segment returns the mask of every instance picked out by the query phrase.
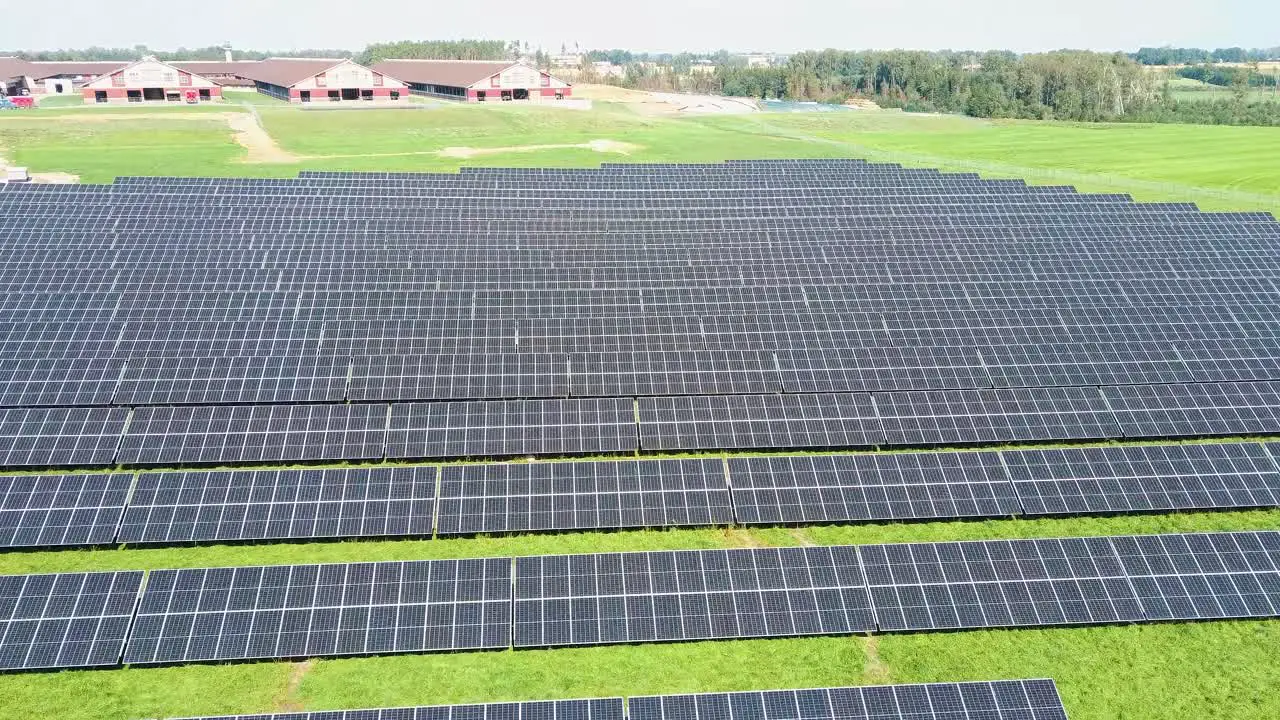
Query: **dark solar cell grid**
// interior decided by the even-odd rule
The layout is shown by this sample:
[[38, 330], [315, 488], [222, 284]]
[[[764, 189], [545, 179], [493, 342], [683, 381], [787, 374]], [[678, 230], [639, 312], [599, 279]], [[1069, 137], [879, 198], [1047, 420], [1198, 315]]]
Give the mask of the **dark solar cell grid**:
[[123, 661], [138, 664], [219, 660], [413, 652], [507, 647], [510, 638], [511, 564], [508, 559], [475, 559], [152, 571], [143, 593]]
[[314, 470], [290, 470], [141, 473], [120, 527], [119, 542], [134, 543], [339, 538], [370, 536], [432, 535], [437, 470], [433, 467], [387, 467]]
[[568, 462], [445, 466], [442, 470], [438, 533], [443, 535], [580, 529], [709, 525], [731, 525], [734, 519], [722, 461], [693, 459], [608, 462]]
[[0, 476], [0, 547], [46, 547], [114, 543], [133, 479], [133, 475], [115, 474], [67, 474], [63, 475], [30, 475]]

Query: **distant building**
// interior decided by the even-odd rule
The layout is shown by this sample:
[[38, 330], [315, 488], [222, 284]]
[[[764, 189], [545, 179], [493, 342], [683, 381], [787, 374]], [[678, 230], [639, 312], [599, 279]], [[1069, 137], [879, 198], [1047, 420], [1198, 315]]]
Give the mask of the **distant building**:
[[614, 77], [621, 77], [625, 76], [625, 69], [622, 65], [617, 65], [609, 61], [599, 61], [591, 63], [596, 74], [603, 78]]
[[312, 102], [387, 101], [399, 101], [408, 93], [408, 86], [403, 82], [382, 72], [365, 67], [348, 59], [270, 58], [259, 62], [247, 63], [237, 71], [245, 79], [252, 82], [259, 92], [289, 102], [308, 103]]
[[374, 64], [374, 70], [404, 81], [413, 93], [429, 96], [474, 102], [495, 101], [524, 101], [557, 100], [570, 97], [572, 89], [570, 84], [525, 63], [502, 61], [427, 60], [393, 59]]
[[748, 68], [767, 67], [771, 67], [773, 64], [773, 57], [768, 55], [755, 54], [745, 56]]
[[566, 68], [577, 68], [581, 66], [583, 59], [583, 54], [576, 54], [570, 53], [564, 54], [551, 55], [550, 60], [553, 67]]
[[11, 56], [2, 56], [0, 60], [0, 94], [16, 96], [30, 92], [30, 69], [27, 61]]
[[258, 64], [258, 61], [232, 61], [174, 61], [170, 64], [182, 70], [203, 76], [223, 86], [254, 87], [254, 82], [244, 76], [253, 67]]
[[97, 61], [75, 62], [51, 61], [31, 61], [26, 63], [29, 89], [31, 93], [53, 95], [78, 93], [85, 85], [107, 73], [117, 70], [129, 64], [127, 61]]
[[104, 74], [84, 85], [81, 92], [86, 103], [205, 102], [221, 99], [221, 87], [215, 82], [201, 76], [157, 60], [153, 57], [148, 57]]
[[712, 74], [716, 71], [716, 67], [715, 63], [709, 60], [699, 60], [692, 63], [690, 67], [690, 72], [697, 74]]

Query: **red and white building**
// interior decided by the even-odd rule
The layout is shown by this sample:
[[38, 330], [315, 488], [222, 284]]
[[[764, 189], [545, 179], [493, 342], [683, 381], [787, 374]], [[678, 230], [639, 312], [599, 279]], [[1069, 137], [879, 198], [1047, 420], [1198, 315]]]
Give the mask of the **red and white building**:
[[221, 100], [221, 86], [211, 80], [149, 57], [107, 72], [82, 86], [81, 92], [86, 103], [171, 102], [194, 103]]
[[536, 68], [519, 62], [501, 61], [417, 60], [393, 60], [383, 61], [374, 65], [374, 70], [403, 80], [415, 94], [474, 102], [497, 101], [551, 101], [569, 98], [573, 92], [570, 84]]
[[410, 92], [406, 84], [382, 72], [373, 70], [346, 59], [271, 58], [255, 63], [247, 63], [237, 72], [247, 80], [251, 80], [259, 92], [290, 102], [308, 103], [312, 102], [379, 101], [401, 101]]

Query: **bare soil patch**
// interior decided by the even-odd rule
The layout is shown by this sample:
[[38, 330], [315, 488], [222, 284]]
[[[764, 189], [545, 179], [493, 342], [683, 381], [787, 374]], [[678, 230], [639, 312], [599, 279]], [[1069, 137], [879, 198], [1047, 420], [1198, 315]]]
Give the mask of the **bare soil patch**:
[[481, 156], [490, 155], [564, 149], [586, 149], [601, 153], [610, 153], [626, 155], [641, 148], [636, 145], [620, 141], [604, 139], [597, 139], [586, 143], [574, 144], [558, 144], [514, 146], [486, 148], [456, 147], [446, 148], [435, 153], [443, 157], [465, 159]]
[[248, 154], [243, 162], [256, 164], [295, 163], [304, 158], [282, 149], [250, 113], [225, 113], [224, 117], [233, 131], [237, 143], [246, 149]]

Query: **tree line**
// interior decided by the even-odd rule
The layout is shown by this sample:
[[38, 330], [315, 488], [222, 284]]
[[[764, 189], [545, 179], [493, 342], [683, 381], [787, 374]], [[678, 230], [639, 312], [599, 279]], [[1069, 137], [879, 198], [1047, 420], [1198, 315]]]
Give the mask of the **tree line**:
[[1280, 60], [1280, 46], [1269, 48], [1247, 49], [1237, 47], [1216, 49], [1211, 51], [1197, 48], [1150, 47], [1141, 48], [1130, 56], [1139, 63], [1145, 65], [1186, 65], [1216, 63], [1245, 63], [1272, 60]]
[[[110, 61], [131, 62], [146, 56], [153, 56], [162, 61], [195, 60], [223, 60], [225, 51], [222, 46], [211, 46], [199, 48], [180, 48], [169, 51], [151, 49], [144, 45], [137, 45], [130, 48], [110, 48], [94, 46], [81, 49], [65, 49], [42, 51], [0, 51], [0, 56], [12, 55], [31, 61], [61, 61], [66, 62], [89, 61]], [[352, 57], [351, 51], [343, 49], [303, 49], [299, 50], [274, 51], [234, 50], [234, 57], [239, 60], [259, 60], [271, 57]]]
[[1020, 55], [1009, 52], [842, 51], [828, 50], [799, 53], [777, 68], [724, 67], [717, 72], [724, 94], [839, 103], [853, 97], [867, 97], [882, 106], [918, 111], [961, 113], [979, 117], [1045, 119], [1080, 121], [1208, 122], [1218, 124], [1280, 125], [1280, 103], [1267, 100], [1250, 102], [1242, 92], [1223, 100], [1178, 101], [1173, 98], [1164, 76], [1150, 71], [1126, 54], [1066, 51]]

